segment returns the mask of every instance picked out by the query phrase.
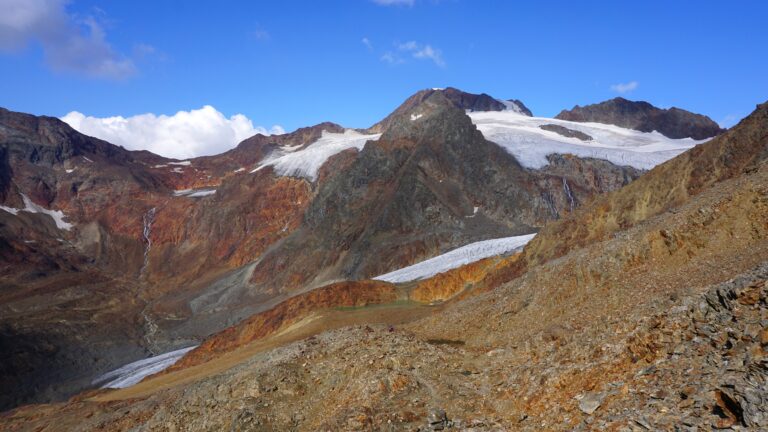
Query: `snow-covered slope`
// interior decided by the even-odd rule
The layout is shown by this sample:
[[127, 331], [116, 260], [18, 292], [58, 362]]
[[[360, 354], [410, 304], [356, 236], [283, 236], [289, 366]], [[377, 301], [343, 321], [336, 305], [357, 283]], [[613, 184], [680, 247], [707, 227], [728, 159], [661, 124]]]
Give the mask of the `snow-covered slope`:
[[509, 253], [520, 249], [532, 239], [536, 234], [502, 238], [482, 241], [469, 244], [446, 253], [407, 267], [375, 277], [374, 279], [393, 283], [400, 283], [422, 279], [489, 257]]
[[175, 363], [185, 354], [197, 346], [189, 347], [133, 362], [100, 376], [93, 381], [94, 384], [103, 383], [100, 388], [123, 388], [131, 386], [139, 382], [148, 376], [159, 372], [169, 367]]
[[[523, 166], [535, 169], [541, 168], [549, 164], [545, 156], [555, 153], [564, 154], [569, 153], [577, 156], [604, 159], [618, 165], [631, 166], [640, 169], [649, 169], [705, 141], [699, 141], [688, 138], [682, 139], [672, 139], [656, 132], [646, 133], [607, 124], [571, 122], [556, 119], [524, 116], [510, 110], [498, 112], [473, 112], [467, 114], [487, 139], [499, 145], [516, 157]], [[587, 141], [583, 141], [577, 138], [563, 136], [555, 132], [544, 130], [538, 126], [550, 124], [556, 125], [587, 134], [594, 139]]]
[[379, 139], [381, 134], [374, 134], [366, 135], [353, 130], [347, 130], [343, 133], [332, 133], [324, 131], [319, 139], [305, 148], [300, 150], [296, 147], [285, 147], [276, 151], [262, 161], [258, 167], [251, 172], [257, 171], [267, 166], [273, 166], [276, 173], [285, 176], [298, 176], [307, 178], [314, 181], [320, 168], [328, 158], [338, 153], [351, 148], [362, 149], [367, 141]]

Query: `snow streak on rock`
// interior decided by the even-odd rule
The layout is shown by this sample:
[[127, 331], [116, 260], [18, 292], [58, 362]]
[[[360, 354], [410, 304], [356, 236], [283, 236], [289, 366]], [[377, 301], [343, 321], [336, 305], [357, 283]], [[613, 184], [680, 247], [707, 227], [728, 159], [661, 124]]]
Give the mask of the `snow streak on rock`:
[[574, 210], [575, 206], [575, 200], [572, 194], [569, 186], [565, 177], [562, 178], [564, 191], [569, 201], [570, 209], [571, 214]]
[[394, 283], [401, 283], [428, 278], [435, 275], [488, 257], [510, 253], [522, 249], [536, 234], [510, 237], [488, 240], [472, 243], [416, 264], [376, 277], [373, 279]]

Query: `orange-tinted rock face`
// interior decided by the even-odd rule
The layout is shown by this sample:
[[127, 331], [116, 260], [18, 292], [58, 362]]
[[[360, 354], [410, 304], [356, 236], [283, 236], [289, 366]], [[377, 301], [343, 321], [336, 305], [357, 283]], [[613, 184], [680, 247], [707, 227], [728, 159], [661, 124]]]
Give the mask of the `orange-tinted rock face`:
[[452, 298], [458, 294], [474, 287], [476, 283], [482, 280], [489, 270], [498, 266], [500, 259], [495, 257], [485, 259], [442, 273], [438, 274], [431, 278], [420, 281], [410, 294], [410, 299], [420, 302], [428, 303], [438, 301], [444, 301]]
[[209, 338], [200, 346], [186, 355], [168, 371], [177, 370], [203, 363], [217, 355], [234, 350], [249, 343], [274, 333], [306, 316], [311, 312], [329, 308], [342, 307], [357, 307], [396, 301], [398, 296], [395, 286], [386, 282], [372, 281], [346, 281], [329, 285], [291, 298], [269, 310], [258, 314]]

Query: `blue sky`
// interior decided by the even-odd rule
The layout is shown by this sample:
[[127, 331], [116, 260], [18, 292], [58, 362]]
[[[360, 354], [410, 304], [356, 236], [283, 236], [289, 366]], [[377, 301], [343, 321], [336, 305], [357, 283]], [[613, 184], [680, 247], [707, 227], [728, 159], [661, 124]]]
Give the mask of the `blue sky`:
[[129, 116], [145, 113], [172, 114], [211, 105], [227, 117], [241, 113], [260, 126], [281, 125], [286, 131], [328, 120], [352, 127], [366, 127], [381, 119], [412, 93], [422, 88], [453, 86], [472, 92], [486, 92], [496, 97], [521, 99], [536, 115], [551, 116], [563, 109], [621, 96], [665, 107], [676, 106], [707, 115], [728, 126], [768, 98], [768, 2], [672, 1], [615, 2], [448, 0], [246, 1], [197, 2], [193, 1], [0, 0], [0, 9], [25, 8], [24, 14], [44, 14], [34, 26], [18, 24], [23, 17], [0, 17], [0, 105], [18, 111], [61, 116], [73, 110], [94, 117]]

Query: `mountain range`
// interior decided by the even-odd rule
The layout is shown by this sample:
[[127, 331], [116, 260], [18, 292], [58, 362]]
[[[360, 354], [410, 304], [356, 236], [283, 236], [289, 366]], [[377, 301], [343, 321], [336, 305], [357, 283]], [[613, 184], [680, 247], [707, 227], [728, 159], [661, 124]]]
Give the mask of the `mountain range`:
[[568, 429], [665, 430], [680, 424], [692, 427], [768, 427], [767, 395], [768, 191], [768, 105], [763, 105], [728, 131], [703, 115], [620, 98], [563, 111], [554, 118], [535, 117], [523, 102], [449, 88], [421, 90], [368, 130], [323, 123], [281, 135], [250, 137], [226, 153], [181, 161], [123, 148], [77, 132], [59, 119], [0, 110], [0, 345], [1, 423], [13, 430], [317, 430]]

